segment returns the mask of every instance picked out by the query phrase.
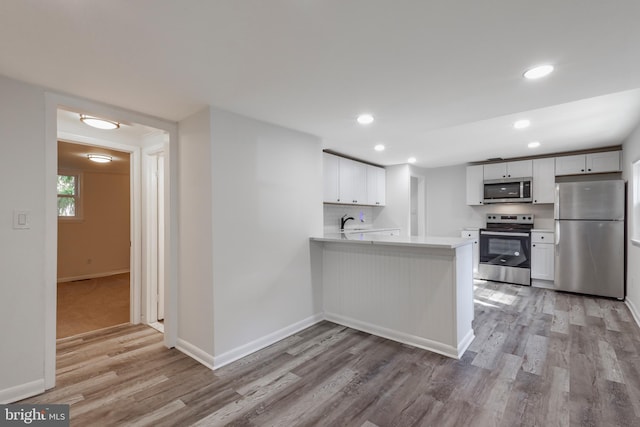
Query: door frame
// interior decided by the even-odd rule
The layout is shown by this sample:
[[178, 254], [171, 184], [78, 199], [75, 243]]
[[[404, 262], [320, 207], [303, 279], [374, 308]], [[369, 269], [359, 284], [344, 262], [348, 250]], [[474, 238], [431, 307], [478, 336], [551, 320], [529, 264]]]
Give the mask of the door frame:
[[[175, 347], [177, 339], [177, 282], [178, 278], [177, 245], [177, 181], [178, 129], [177, 124], [131, 111], [76, 97], [49, 92], [45, 92], [45, 186], [45, 255], [44, 278], [45, 287], [44, 338], [44, 367], [45, 389], [55, 387], [56, 357], [57, 251], [58, 236], [57, 229], [57, 196], [55, 191], [58, 171], [57, 161], [58, 153], [57, 111], [60, 107], [110, 117], [114, 117], [126, 122], [137, 123], [162, 130], [168, 133], [169, 137], [165, 147], [165, 261], [165, 324], [164, 345], [170, 348]], [[131, 157], [132, 169], [136, 174], [131, 176], [132, 188], [132, 214], [131, 218], [132, 258], [131, 266], [134, 288], [137, 280], [137, 296], [131, 301], [136, 301], [131, 310], [132, 318], [140, 322], [140, 289], [142, 238], [141, 186], [140, 147], [135, 147]], [[114, 144], [116, 149], [130, 152], [131, 146], [122, 150], [123, 144]]]

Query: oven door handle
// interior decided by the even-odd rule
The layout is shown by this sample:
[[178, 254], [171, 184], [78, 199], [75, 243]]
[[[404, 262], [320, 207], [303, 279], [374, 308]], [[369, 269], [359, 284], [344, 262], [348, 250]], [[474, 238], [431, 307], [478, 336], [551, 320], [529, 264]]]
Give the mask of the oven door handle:
[[531, 235], [528, 233], [508, 232], [499, 232], [481, 231], [480, 233], [481, 235], [502, 236], [526, 237], [528, 237]]

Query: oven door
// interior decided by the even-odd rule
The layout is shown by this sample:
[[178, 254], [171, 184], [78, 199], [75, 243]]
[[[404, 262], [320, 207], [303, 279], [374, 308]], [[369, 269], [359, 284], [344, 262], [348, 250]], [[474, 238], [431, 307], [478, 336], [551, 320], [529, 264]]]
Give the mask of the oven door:
[[530, 269], [531, 264], [530, 262], [531, 240], [530, 233], [521, 232], [481, 230], [479, 242], [480, 244], [480, 263], [484, 264], [509, 267], [514, 267]]

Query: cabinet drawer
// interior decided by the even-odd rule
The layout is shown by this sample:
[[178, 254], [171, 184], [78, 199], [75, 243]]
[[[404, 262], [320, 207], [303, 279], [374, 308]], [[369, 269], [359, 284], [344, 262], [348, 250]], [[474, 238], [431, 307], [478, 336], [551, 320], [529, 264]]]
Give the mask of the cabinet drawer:
[[553, 244], [554, 242], [554, 233], [552, 232], [532, 232], [531, 239], [532, 243], [546, 243]]

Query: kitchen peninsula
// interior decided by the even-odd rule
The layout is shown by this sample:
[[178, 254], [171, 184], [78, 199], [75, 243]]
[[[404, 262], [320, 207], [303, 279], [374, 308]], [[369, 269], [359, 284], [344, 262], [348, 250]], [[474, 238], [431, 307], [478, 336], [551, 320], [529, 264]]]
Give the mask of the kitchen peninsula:
[[322, 283], [324, 312], [327, 320], [369, 333], [432, 351], [453, 358], [460, 358], [474, 338], [472, 323], [474, 315], [472, 265], [472, 241], [460, 238], [445, 237], [388, 236], [361, 234], [330, 233], [320, 237], [311, 238], [312, 254], [316, 280]]

